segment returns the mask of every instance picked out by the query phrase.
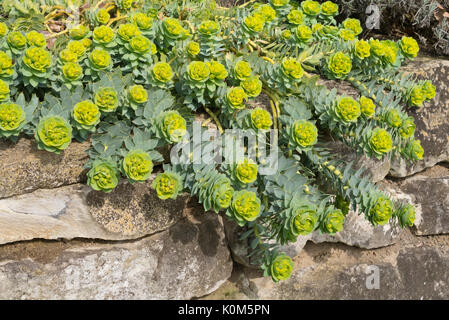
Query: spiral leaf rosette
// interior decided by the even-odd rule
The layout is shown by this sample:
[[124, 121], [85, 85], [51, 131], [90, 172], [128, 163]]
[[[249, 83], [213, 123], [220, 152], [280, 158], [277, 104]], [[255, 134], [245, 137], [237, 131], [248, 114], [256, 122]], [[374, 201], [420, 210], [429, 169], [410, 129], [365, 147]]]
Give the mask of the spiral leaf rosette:
[[39, 149], [48, 151], [50, 152], [59, 153], [64, 150], [70, 145], [72, 138], [72, 128], [67, 120], [60, 116], [51, 116], [51, 115], [41, 119], [36, 127], [35, 136]]

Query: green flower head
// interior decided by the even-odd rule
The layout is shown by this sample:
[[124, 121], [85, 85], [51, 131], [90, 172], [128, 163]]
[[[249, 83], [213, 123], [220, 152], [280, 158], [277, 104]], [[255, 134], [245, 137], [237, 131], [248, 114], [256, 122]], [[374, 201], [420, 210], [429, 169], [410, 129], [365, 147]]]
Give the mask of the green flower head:
[[372, 223], [375, 225], [384, 225], [388, 223], [393, 214], [393, 203], [387, 198], [382, 196], [377, 199], [374, 205], [370, 210], [370, 214]]
[[48, 116], [41, 119], [36, 129], [35, 136], [39, 149], [44, 149], [51, 152], [59, 153], [63, 150], [67, 148], [71, 142], [72, 136], [72, 128], [68, 122], [63, 118], [59, 116]]
[[60, 58], [62, 62], [77, 62], [78, 60], [78, 55], [72, 51], [71, 51], [68, 49], [63, 49], [59, 54], [59, 58]]
[[318, 216], [317, 212], [313, 208], [308, 206], [305, 206], [294, 209], [292, 217], [290, 221], [290, 229], [291, 233], [295, 236], [302, 235], [307, 235], [313, 232], [317, 226], [318, 220]]
[[286, 6], [289, 4], [290, 0], [270, 0], [271, 5], [274, 7], [278, 8]]
[[209, 68], [210, 72], [210, 79], [214, 79], [223, 80], [228, 76], [228, 73], [223, 64], [220, 63], [216, 61], [213, 60], [211, 61], [206, 62]]
[[110, 14], [109, 13], [106, 9], [102, 8], [101, 10], [100, 8], [96, 14], [96, 19], [99, 24], [105, 25], [109, 22], [110, 18]]
[[436, 97], [436, 88], [432, 83], [432, 81], [428, 80], [422, 85], [421, 90], [425, 96], [426, 98], [426, 100], [430, 100]]
[[287, 40], [291, 38], [292, 34], [290, 30], [286, 29], [287, 30], [283, 30], [281, 34], [282, 38]]
[[337, 15], [339, 11], [339, 5], [331, 1], [325, 1], [321, 6], [321, 13], [324, 15], [329, 16], [333, 16]]
[[323, 24], [319, 23], [314, 23], [316, 24], [313, 24], [312, 28], [312, 32], [317, 35], [324, 35], [324, 28]]
[[301, 10], [293, 9], [292, 9], [287, 16], [288, 20], [291, 24], [300, 25], [304, 22], [304, 14]]
[[321, 6], [319, 2], [311, 0], [306, 0], [301, 3], [301, 7], [303, 11], [306, 15], [313, 16], [317, 16], [321, 11]]
[[129, 99], [133, 102], [138, 104], [142, 104], [148, 101], [148, 93], [146, 89], [141, 85], [134, 85], [129, 88], [128, 95]]
[[7, 77], [12, 75], [14, 71], [13, 70], [13, 61], [11, 57], [9, 55], [2, 51], [0, 51], [0, 76]]
[[412, 117], [408, 117], [402, 121], [402, 124], [400, 132], [401, 136], [406, 139], [412, 137], [414, 134], [416, 127], [415, 123], [414, 122], [414, 118]]
[[322, 31], [324, 35], [337, 35], [339, 31], [339, 28], [335, 26], [329, 25], [324, 25]]
[[92, 63], [93, 67], [97, 69], [102, 70], [109, 68], [112, 64], [112, 60], [110, 55], [106, 50], [100, 49], [95, 49], [90, 53], [89, 58], [90, 62]]
[[424, 150], [421, 144], [420, 140], [413, 140], [409, 142], [406, 147], [407, 152], [410, 158], [416, 161], [422, 160], [424, 155]]
[[187, 44], [186, 49], [186, 50], [189, 55], [194, 57], [200, 53], [200, 45], [199, 43], [194, 41], [191, 41]]
[[409, 204], [400, 210], [397, 215], [398, 216], [399, 224], [403, 227], [407, 227], [405, 226], [411, 227], [413, 226], [416, 218], [415, 212], [415, 208], [414, 206]]
[[51, 65], [51, 57], [50, 53], [46, 50], [40, 47], [31, 47], [25, 51], [25, 54], [23, 58], [23, 62], [30, 68], [38, 72], [45, 73]]
[[169, 111], [162, 114], [161, 129], [163, 135], [168, 142], [172, 143], [176, 143], [180, 142], [186, 133], [186, 120], [176, 111]]
[[83, 68], [78, 63], [72, 62], [71, 62], [64, 64], [62, 67], [62, 72], [65, 79], [69, 81], [75, 81], [80, 80], [83, 76]]
[[405, 56], [409, 58], [413, 58], [417, 57], [418, 54], [420, 49], [418, 44], [416, 40], [410, 37], [403, 37], [400, 41], [399, 45], [404, 55]]
[[252, 221], [256, 220], [259, 215], [261, 207], [261, 202], [254, 192], [245, 190], [234, 192], [234, 193], [230, 209], [234, 217], [238, 222], [242, 224], [248, 221]]
[[86, 51], [86, 47], [84, 45], [82, 41], [77, 40], [73, 40], [69, 42], [67, 46], [67, 49], [74, 53], [79, 57], [83, 56]]
[[281, 64], [281, 69], [284, 75], [285, 75], [291, 79], [296, 80], [300, 79], [303, 77], [304, 73], [303, 69], [300, 62], [299, 62], [294, 58], [284, 58]]
[[232, 188], [230, 180], [227, 178], [223, 178], [213, 184], [211, 197], [214, 205], [214, 210], [217, 211], [228, 208], [230, 206], [234, 192], [234, 189]]
[[307, 148], [312, 146], [317, 143], [318, 131], [316, 126], [311, 122], [304, 120], [298, 120], [291, 126], [291, 135], [294, 141], [299, 147], [303, 148]]
[[373, 116], [375, 112], [375, 105], [372, 99], [362, 96], [361, 97], [359, 101], [361, 112], [363, 115], [369, 118]]
[[272, 279], [274, 282], [278, 282], [290, 278], [294, 265], [292, 259], [288, 256], [283, 253], [281, 253], [276, 256], [273, 260], [270, 267], [270, 271]]
[[372, 133], [369, 142], [372, 151], [379, 155], [382, 155], [387, 153], [391, 151], [393, 144], [392, 138], [389, 132], [382, 128], [376, 128]]
[[361, 115], [361, 111], [360, 104], [355, 100], [351, 97], [342, 97], [338, 102], [335, 110], [336, 114], [341, 121], [345, 123], [356, 122], [360, 115]]
[[122, 9], [127, 10], [131, 9], [132, 6], [134, 2], [134, 0], [117, 0], [118, 7]]
[[152, 70], [152, 74], [155, 79], [156, 80], [163, 83], [166, 83], [172, 80], [173, 76], [173, 72], [169, 64], [164, 62], [160, 62], [156, 64], [155, 64]]
[[107, 44], [113, 41], [115, 37], [114, 31], [108, 26], [103, 25], [98, 27], [94, 29], [93, 34], [93, 38], [95, 42], [102, 44]]
[[0, 101], [4, 101], [9, 99], [10, 89], [8, 84], [4, 81], [0, 79]]
[[252, 161], [246, 158], [242, 162], [237, 164], [235, 170], [235, 175], [238, 180], [242, 183], [247, 184], [254, 182], [257, 179], [258, 165]]
[[355, 35], [359, 35], [363, 30], [361, 26], [360, 20], [351, 18], [349, 18], [342, 22], [344, 28], [353, 31]]
[[242, 81], [241, 81], [240, 85], [245, 91], [249, 98], [250, 97], [258, 97], [261, 92], [262, 88], [262, 84], [261, 80], [257, 77], [250, 77], [246, 79]]
[[81, 40], [82, 43], [86, 49], [89, 49], [90, 48], [92, 44], [92, 40], [89, 38], [85, 38]]
[[188, 65], [187, 69], [187, 73], [190, 79], [191, 80], [197, 82], [204, 82], [208, 80], [210, 73], [209, 67], [208, 66], [205, 62], [199, 61], [193, 61]]
[[276, 12], [270, 5], [266, 4], [262, 5], [260, 5], [255, 12], [261, 14], [264, 18], [266, 22], [270, 22], [274, 20], [276, 17]]
[[398, 128], [399, 127], [402, 125], [402, 121], [401, 116], [398, 110], [396, 109], [390, 109], [385, 115], [385, 120], [386, 122], [389, 126]]
[[352, 68], [352, 62], [349, 56], [342, 52], [337, 52], [329, 59], [328, 66], [329, 69], [336, 78], [342, 78], [350, 72]]
[[139, 29], [136, 25], [131, 23], [126, 23], [128, 24], [123, 24], [119, 26], [118, 30], [118, 34], [121, 39], [126, 42], [129, 42], [133, 37], [141, 35], [141, 31]]
[[118, 185], [119, 177], [117, 166], [114, 162], [98, 160], [94, 162], [92, 167], [87, 174], [88, 179], [87, 184], [93, 189], [97, 191], [102, 191], [108, 193], [110, 192]]
[[136, 53], [141, 55], [149, 53], [151, 50], [151, 45], [153, 44], [147, 37], [140, 35], [132, 38], [129, 43], [132, 51]]
[[123, 159], [122, 164], [123, 171], [128, 178], [132, 181], [142, 182], [150, 178], [153, 168], [153, 163], [151, 158], [149, 154], [141, 150], [133, 150], [128, 153]]
[[162, 24], [167, 36], [170, 38], [175, 39], [182, 37], [186, 32], [186, 31], [181, 25], [179, 20], [174, 18], [166, 18], [163, 22]]
[[241, 87], [233, 87], [228, 89], [227, 96], [227, 101], [231, 109], [241, 109], [245, 108], [245, 102], [247, 99], [247, 95], [243, 88]]
[[385, 54], [386, 49], [385, 44], [379, 40], [375, 39], [370, 39], [369, 42], [371, 49], [371, 53], [378, 57], [383, 57]]
[[75, 40], [80, 40], [84, 38], [89, 32], [89, 28], [83, 25], [78, 25], [70, 30], [69, 33], [70, 37]]
[[244, 24], [248, 30], [252, 32], [257, 33], [263, 30], [263, 29], [265, 22], [264, 16], [261, 14], [252, 14], [254, 15], [247, 16], [244, 20]]
[[386, 40], [384, 41], [382, 41], [382, 42], [384, 46], [384, 53], [383, 57], [385, 61], [392, 65], [394, 65], [396, 61], [397, 57], [397, 54], [399, 49], [396, 43], [392, 41]]
[[9, 45], [14, 48], [20, 50], [24, 49], [26, 45], [27, 41], [26, 37], [20, 32], [18, 31], [13, 31], [9, 33], [7, 39]]
[[118, 93], [113, 88], [109, 87], [107, 87], [99, 89], [95, 96], [95, 103], [102, 112], [106, 112], [106, 113], [115, 111], [118, 106], [119, 102]]
[[339, 33], [340, 38], [345, 41], [351, 41], [355, 40], [356, 36], [354, 32], [352, 30], [346, 29], [341, 29]]
[[409, 97], [409, 104], [412, 106], [418, 107], [418, 108], [422, 107], [423, 103], [426, 99], [426, 93], [424, 92], [423, 91], [421, 86], [415, 86], [412, 90]]
[[8, 27], [5, 23], [1, 22], [0, 23], [0, 37], [4, 37], [8, 32]]
[[42, 47], [46, 46], [46, 39], [44, 35], [43, 34], [33, 30], [26, 34], [27, 41], [30, 46]]
[[85, 100], [75, 105], [72, 111], [72, 117], [80, 128], [87, 130], [91, 130], [94, 127], [100, 122], [100, 118], [101, 114], [98, 107], [93, 102], [89, 100]]
[[334, 209], [327, 212], [324, 218], [321, 222], [321, 229], [326, 233], [330, 234], [334, 234], [339, 232], [343, 229], [343, 225], [345, 217], [342, 211], [338, 209]]
[[371, 53], [371, 48], [370, 44], [367, 41], [363, 40], [359, 40], [361, 41], [357, 41], [355, 45], [355, 54], [358, 58], [362, 60], [369, 57]]
[[220, 28], [219, 24], [217, 22], [209, 20], [207, 20], [202, 22], [199, 28], [199, 32], [204, 36], [211, 36], [215, 35], [219, 32]]
[[258, 130], [269, 130], [273, 124], [272, 118], [269, 112], [259, 107], [252, 110], [250, 115], [251, 119], [251, 123], [253, 127], [254, 128]]
[[132, 19], [133, 23], [137, 25], [140, 30], [147, 30], [152, 28], [153, 24], [153, 19], [149, 16], [144, 13], [140, 12], [134, 15]]
[[252, 72], [251, 65], [247, 62], [242, 60], [238, 62], [237, 62], [234, 67], [234, 73], [237, 79], [241, 80], [245, 80], [247, 78], [251, 76]]
[[307, 42], [311, 40], [312, 36], [312, 31], [309, 26], [303, 25], [299, 25], [296, 29], [296, 38], [301, 42]]
[[182, 192], [183, 187], [183, 183], [182, 179], [178, 174], [171, 172], [165, 172], [157, 175], [156, 179], [153, 182], [152, 186], [154, 190], [156, 190], [157, 195], [159, 198], [164, 200], [169, 198], [174, 199]]
[[12, 103], [2, 103], [0, 106], [0, 137], [3, 136], [10, 137], [8, 136], [14, 135], [15, 136], [19, 134], [21, 129], [24, 125], [26, 121], [26, 115], [22, 107], [16, 104]]

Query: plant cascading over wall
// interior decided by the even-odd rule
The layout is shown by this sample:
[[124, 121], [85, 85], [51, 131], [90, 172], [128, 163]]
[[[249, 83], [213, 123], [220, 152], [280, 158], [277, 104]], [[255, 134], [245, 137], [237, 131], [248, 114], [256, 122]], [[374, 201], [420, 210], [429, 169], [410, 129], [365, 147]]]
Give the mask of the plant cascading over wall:
[[[152, 185], [159, 198], [170, 201], [185, 191], [196, 197], [206, 210], [222, 214], [246, 229], [241, 238], [247, 240], [251, 248], [251, 260], [276, 282], [289, 278], [293, 268], [292, 259], [280, 251], [280, 247], [315, 231], [330, 234], [341, 232], [348, 210], [356, 210], [374, 225], [384, 225], [395, 219], [401, 227], [412, 226], [415, 218], [413, 205], [392, 200], [390, 195], [378, 189], [367, 177], [330, 151], [330, 141], [339, 140], [359, 153], [375, 159], [401, 158], [411, 162], [422, 160], [424, 150], [414, 137], [415, 123], [406, 111], [422, 107], [436, 95], [432, 81], [418, 81], [411, 75], [402, 74], [399, 69], [403, 62], [416, 58], [420, 47], [414, 39], [405, 36], [397, 41], [372, 39], [358, 40], [363, 29], [360, 20], [348, 18], [340, 24], [335, 20], [340, 8], [334, 2], [271, 0], [266, 3], [251, 1], [238, 7], [224, 8], [211, 1], [165, 1], [101, 0], [89, 5], [86, 1], [25, 1], [5, 0], [1, 6], [0, 41], [0, 138], [15, 141], [23, 135], [36, 139], [38, 149], [59, 154], [69, 147], [72, 141], [90, 141], [87, 182], [95, 191], [112, 192], [122, 178], [132, 183], [142, 183], [148, 180], [158, 163], [164, 162], [161, 150], [186, 142], [197, 114], [207, 114], [202, 131], [212, 122], [222, 133], [230, 129], [239, 129], [258, 137], [267, 137], [274, 128], [278, 134], [277, 144], [268, 147], [276, 151], [277, 167], [271, 174], [263, 174], [264, 161], [255, 161], [250, 157], [218, 163], [197, 163], [192, 160], [200, 149], [210, 147], [211, 141], [197, 143], [183, 161], [163, 164], [164, 172], [157, 175]], [[319, 78], [350, 82], [359, 92], [359, 98], [343, 95], [318, 84]], [[270, 98], [267, 107], [254, 107], [254, 102], [261, 94]], [[260, 155], [261, 147], [258, 142], [243, 149]]]

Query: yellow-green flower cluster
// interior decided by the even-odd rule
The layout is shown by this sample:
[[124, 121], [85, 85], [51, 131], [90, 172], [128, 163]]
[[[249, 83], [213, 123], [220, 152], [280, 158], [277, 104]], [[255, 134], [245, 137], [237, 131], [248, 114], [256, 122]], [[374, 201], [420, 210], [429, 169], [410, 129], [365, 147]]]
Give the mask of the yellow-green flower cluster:
[[34, 70], [41, 73], [45, 73], [51, 65], [51, 56], [49, 52], [44, 49], [40, 47], [31, 47], [25, 51], [25, 54], [23, 58], [23, 61], [25, 65]]
[[115, 111], [118, 106], [119, 102], [118, 95], [116, 91], [113, 88], [107, 87], [103, 88], [100, 88], [96, 94], [95, 97], [95, 103], [102, 112], [111, 112]]
[[400, 41], [399, 45], [404, 55], [405, 56], [409, 58], [413, 58], [417, 57], [419, 50], [419, 46], [416, 40], [410, 37], [403, 37]]
[[1, 22], [0, 23], [0, 37], [4, 37], [8, 32], [8, 27], [5, 23]]
[[102, 44], [107, 44], [113, 41], [115, 37], [114, 31], [108, 26], [100, 26], [96, 28], [95, 28], [93, 32], [93, 38], [95, 42]]
[[13, 31], [9, 33], [7, 39], [9, 45], [13, 48], [20, 50], [24, 49], [26, 45], [27, 41], [26, 37], [20, 32], [18, 31]]
[[252, 221], [256, 220], [259, 215], [261, 207], [261, 202], [254, 192], [245, 190], [234, 192], [232, 202], [230, 208], [231, 213], [238, 223], [243, 224], [248, 221]]
[[73, 62], [68, 62], [62, 66], [62, 70], [64, 78], [69, 81], [76, 81], [82, 78], [83, 76], [83, 70], [81, 66], [77, 63]]
[[147, 37], [140, 35], [132, 38], [129, 43], [130, 45], [131, 50], [135, 53], [142, 55], [149, 53], [151, 50], [152, 43]]
[[75, 105], [72, 111], [72, 116], [76, 123], [79, 127], [86, 130], [90, 130], [94, 127], [100, 122], [100, 118], [101, 114], [98, 106], [89, 100], [85, 100]]
[[396, 62], [398, 50], [398, 47], [396, 43], [392, 41], [386, 40], [382, 41], [382, 42], [384, 46], [384, 58], [388, 63], [392, 65]]
[[409, 98], [409, 103], [411, 106], [420, 107], [423, 105], [424, 101], [426, 101], [426, 93], [422, 91], [422, 86], [416, 86], [411, 90]]
[[409, 204], [401, 209], [397, 216], [398, 216], [399, 224], [403, 227], [412, 227], [414, 224], [416, 218], [414, 206]]
[[379, 197], [376, 201], [374, 205], [370, 210], [370, 214], [372, 223], [375, 225], [384, 225], [388, 223], [393, 214], [393, 206], [392, 201], [385, 197]]
[[152, 186], [155, 191], [156, 189], [157, 196], [161, 199], [165, 200], [170, 198], [175, 199], [183, 189], [183, 183], [181, 178], [178, 174], [171, 172], [165, 172], [157, 175], [156, 179], [153, 182]]
[[78, 55], [72, 51], [68, 49], [63, 49], [59, 54], [59, 58], [60, 58], [62, 62], [77, 62], [78, 60]]
[[361, 113], [365, 116], [369, 118], [373, 116], [375, 112], [375, 105], [372, 99], [368, 98], [362, 95], [359, 101]]
[[270, 0], [271, 5], [276, 8], [279, 8], [287, 6], [289, 4], [290, 0]]
[[337, 15], [339, 11], [339, 5], [331, 1], [325, 1], [321, 6], [321, 14], [328, 16], [333, 16]]
[[261, 14], [255, 14], [247, 16], [244, 20], [244, 24], [249, 31], [255, 33], [262, 31], [264, 26], [265, 22], [264, 16]]
[[174, 39], [177, 39], [183, 37], [187, 34], [188, 34], [188, 31], [182, 27], [179, 20], [174, 18], [168, 18], [164, 19], [162, 24], [165, 31], [167, 37]]
[[191, 41], [187, 44], [186, 49], [187, 53], [191, 56], [194, 57], [200, 53], [201, 48], [199, 43], [194, 41]]
[[304, 73], [303, 69], [300, 62], [299, 62], [294, 58], [284, 58], [281, 64], [281, 69], [284, 75], [294, 80], [297, 80], [302, 78]]
[[306, 0], [301, 3], [301, 7], [303, 11], [306, 15], [313, 16], [317, 16], [321, 11], [321, 6], [319, 2], [312, 0]]
[[77, 40], [73, 40], [68, 43], [67, 48], [70, 51], [74, 53], [79, 57], [83, 56], [86, 51], [86, 47], [84, 45], [82, 41]]
[[241, 109], [245, 108], [245, 100], [246, 102], [248, 96], [247, 95], [245, 91], [242, 87], [233, 87], [228, 89], [227, 96], [226, 95], [228, 106], [232, 109]]
[[278, 282], [290, 278], [293, 268], [293, 263], [292, 259], [288, 256], [282, 253], [276, 256], [273, 260], [270, 267], [270, 273], [272, 278], [274, 282]]
[[59, 153], [63, 150], [67, 148], [71, 142], [72, 136], [72, 128], [68, 122], [63, 118], [59, 116], [48, 116], [41, 119], [36, 129], [35, 136], [38, 143], [38, 149], [44, 149], [51, 152]]
[[436, 88], [432, 83], [432, 82], [428, 80], [422, 85], [421, 90], [424, 94], [426, 98], [426, 100], [430, 100], [436, 97]]
[[265, 22], [269, 22], [273, 21], [276, 17], [276, 11], [270, 5], [266, 4], [262, 5], [261, 5], [256, 9], [255, 13], [258, 14], [262, 15], [264, 18]]
[[129, 88], [128, 96], [130, 100], [131, 101], [138, 104], [142, 104], [148, 101], [148, 93], [146, 89], [141, 85], [134, 85]]
[[338, 102], [335, 109], [336, 114], [341, 121], [345, 123], [356, 122], [360, 115], [361, 115], [361, 111], [360, 104], [355, 100], [351, 97], [342, 97]]
[[312, 208], [308, 206], [304, 206], [306, 207], [301, 207], [294, 209], [293, 217], [290, 221], [290, 231], [295, 237], [299, 235], [307, 235], [313, 232], [317, 226], [318, 220], [318, 215], [316, 211]]
[[112, 60], [110, 55], [106, 50], [98, 48], [99, 49], [95, 49], [89, 54], [89, 59], [93, 67], [97, 69], [102, 70], [106, 69], [110, 67], [112, 63]]
[[385, 114], [385, 118], [386, 122], [389, 126], [398, 128], [399, 127], [402, 125], [402, 121], [401, 116], [398, 110], [396, 109], [391, 109]]
[[70, 30], [69, 33], [70, 37], [75, 40], [80, 40], [84, 38], [89, 32], [89, 28], [83, 25], [78, 25]]
[[99, 160], [94, 163], [92, 167], [87, 174], [88, 178], [87, 184], [93, 189], [97, 191], [102, 191], [108, 193], [112, 191], [118, 184], [119, 179], [116, 164], [110, 161], [103, 161]]
[[252, 72], [251, 66], [248, 62], [241, 60], [236, 63], [234, 67], [234, 73], [236, 78], [240, 80], [244, 80], [247, 78], [251, 76]]
[[391, 151], [393, 146], [393, 143], [391, 135], [389, 132], [382, 128], [377, 128], [375, 129], [374, 129], [369, 140], [369, 144], [373, 152], [379, 155], [383, 155]]
[[20, 132], [17, 132], [20, 127], [25, 123], [26, 117], [25, 113], [21, 106], [13, 103], [2, 103], [0, 106], [0, 136], [7, 134], [7, 135], [12, 134], [16, 135]]
[[213, 60], [211, 61], [206, 62], [209, 68], [210, 72], [210, 79], [225, 80], [228, 75], [228, 73], [224, 65], [216, 61]]
[[13, 62], [12, 58], [9, 55], [2, 51], [0, 51], [0, 77], [8, 77], [12, 75], [13, 73]]
[[252, 161], [247, 158], [245, 158], [242, 162], [237, 164], [235, 170], [235, 175], [237, 179], [238, 180], [242, 183], [244, 184], [248, 184], [253, 182], [257, 180], [258, 165]]
[[401, 136], [406, 139], [412, 137], [415, 131], [416, 127], [415, 123], [414, 122], [414, 118], [412, 117], [408, 117], [402, 121], [402, 124], [400, 132]]
[[253, 76], [255, 77], [250, 77], [242, 81], [241, 81], [240, 85], [245, 91], [249, 98], [250, 97], [258, 97], [262, 90], [262, 83], [259, 77]]
[[292, 125], [292, 129], [291, 136], [294, 141], [299, 147], [306, 148], [310, 147], [317, 143], [318, 131], [316, 126], [312, 122], [304, 120], [298, 120]]
[[352, 30], [346, 29], [341, 29], [339, 33], [340, 38], [345, 41], [351, 41], [355, 40], [356, 35], [355, 34]]
[[137, 26], [137, 25], [130, 23], [126, 23], [128, 24], [123, 24], [119, 26], [118, 31], [119, 38], [126, 42], [129, 42], [133, 37], [141, 35], [141, 32]]
[[364, 40], [359, 40], [361, 41], [357, 41], [355, 45], [355, 54], [358, 58], [362, 60], [369, 57], [371, 53], [371, 48], [370, 44], [366, 41]]
[[349, 56], [342, 52], [337, 52], [329, 59], [328, 66], [329, 69], [336, 78], [341, 78], [348, 74], [351, 71], [352, 67], [352, 62]]
[[122, 9], [127, 10], [131, 9], [132, 6], [134, 2], [134, 0], [116, 0], [117, 6]]
[[128, 153], [123, 159], [122, 164], [123, 171], [128, 178], [132, 181], [142, 182], [150, 178], [153, 168], [153, 163], [151, 158], [149, 154], [141, 150], [133, 150]]
[[299, 25], [303, 24], [304, 20], [304, 14], [301, 10], [293, 9], [292, 9], [287, 16], [288, 20], [291, 24]]
[[220, 28], [219, 24], [216, 22], [211, 20], [207, 20], [202, 22], [198, 30], [199, 30], [200, 34], [207, 37], [215, 35], [219, 32]]
[[176, 143], [180, 142], [186, 133], [186, 120], [176, 111], [170, 111], [163, 114], [162, 123], [162, 133], [166, 140], [171, 143]]
[[271, 116], [269, 112], [259, 107], [252, 110], [250, 115], [251, 119], [251, 123], [254, 128], [260, 130], [269, 130], [271, 127], [273, 123]]
[[44, 35], [43, 34], [33, 30], [26, 34], [27, 41], [30, 47], [31, 46], [42, 47], [46, 46], [46, 39]]
[[308, 42], [311, 40], [312, 36], [312, 31], [309, 26], [303, 25], [299, 25], [296, 29], [296, 38], [301, 42]]
[[371, 52], [376, 56], [379, 57], [383, 57], [385, 54], [385, 48], [384, 43], [379, 40], [375, 39], [370, 39], [369, 42], [371, 48]]
[[193, 81], [198, 82], [204, 82], [208, 80], [210, 73], [210, 71], [208, 65], [204, 62], [200, 61], [193, 61], [188, 65], [187, 70], [188, 77]]
[[160, 62], [156, 64], [155, 64], [152, 70], [152, 74], [155, 80], [162, 83], [166, 83], [172, 80], [173, 76], [173, 72], [169, 64], [164, 62]]
[[147, 30], [152, 28], [153, 24], [153, 19], [144, 13], [140, 12], [138, 13], [136, 13], [132, 18], [133, 23], [137, 25], [140, 30]]
[[99, 24], [105, 25], [109, 22], [110, 18], [110, 14], [109, 13], [106, 9], [102, 8], [101, 10], [100, 8], [96, 14], [96, 19]]
[[416, 161], [418, 160], [422, 160], [424, 155], [424, 150], [421, 144], [420, 140], [413, 140], [408, 143], [406, 147], [406, 150], [410, 158]]
[[9, 99], [10, 89], [8, 84], [4, 81], [0, 79], [0, 101], [4, 101]]
[[287, 30], [283, 30], [281, 34], [282, 38], [287, 40], [291, 38], [292, 34], [290, 30], [286, 29]]
[[337, 209], [334, 209], [327, 212], [324, 218], [321, 222], [321, 229], [326, 233], [330, 234], [334, 234], [339, 232], [343, 229], [343, 225], [345, 217], [341, 210]]
[[359, 35], [363, 30], [361, 26], [360, 20], [351, 18], [349, 18], [342, 22], [344, 28], [353, 31], [355, 35]]

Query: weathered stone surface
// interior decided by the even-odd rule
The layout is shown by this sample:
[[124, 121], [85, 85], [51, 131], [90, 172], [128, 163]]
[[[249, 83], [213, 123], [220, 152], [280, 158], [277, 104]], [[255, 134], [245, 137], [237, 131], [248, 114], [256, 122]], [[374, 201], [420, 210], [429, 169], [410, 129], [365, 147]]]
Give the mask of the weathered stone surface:
[[422, 79], [431, 79], [436, 87], [437, 94], [434, 100], [425, 104], [425, 106], [419, 110], [411, 110], [410, 114], [415, 118], [416, 128], [416, 139], [420, 140], [425, 152], [424, 159], [413, 165], [408, 165], [403, 161], [392, 162], [391, 175], [395, 177], [405, 177], [422, 171], [433, 166], [438, 163], [449, 161], [449, 64], [449, 60], [422, 57], [414, 60], [404, 67], [404, 71], [413, 73]]
[[415, 222], [416, 232], [417, 235], [432, 235], [449, 233], [449, 168], [439, 165], [406, 179], [394, 182], [394, 185], [397, 189], [408, 197], [411, 203], [415, 205], [417, 218]]
[[0, 244], [11, 242], [35, 239], [55, 239], [62, 238], [66, 239], [81, 238], [113, 240], [133, 239], [165, 230], [181, 219], [183, 215], [192, 210], [192, 206], [186, 203], [188, 197], [182, 196], [174, 200], [159, 200], [150, 186], [150, 182], [143, 184], [131, 184], [124, 182], [119, 185], [116, 191], [108, 194], [95, 191], [86, 186], [78, 184], [54, 189], [44, 189], [35, 191], [31, 193], [4, 199], [0, 199]]
[[232, 263], [225, 239], [220, 216], [201, 213], [182, 220], [168, 230], [134, 242], [106, 244], [74, 241], [70, 243], [52, 242], [36, 242], [5, 245], [0, 247], [0, 299], [188, 299], [205, 295], [215, 290], [231, 275]]
[[86, 152], [89, 146], [88, 142], [81, 144], [74, 141], [69, 148], [59, 155], [45, 151], [38, 150], [35, 142], [29, 139], [21, 138], [16, 145], [9, 142], [0, 141], [0, 180], [0, 199], [3, 198], [34, 191], [38, 189], [49, 189], [81, 182], [84, 178], [83, 172], [84, 172], [83, 166], [88, 158]]

